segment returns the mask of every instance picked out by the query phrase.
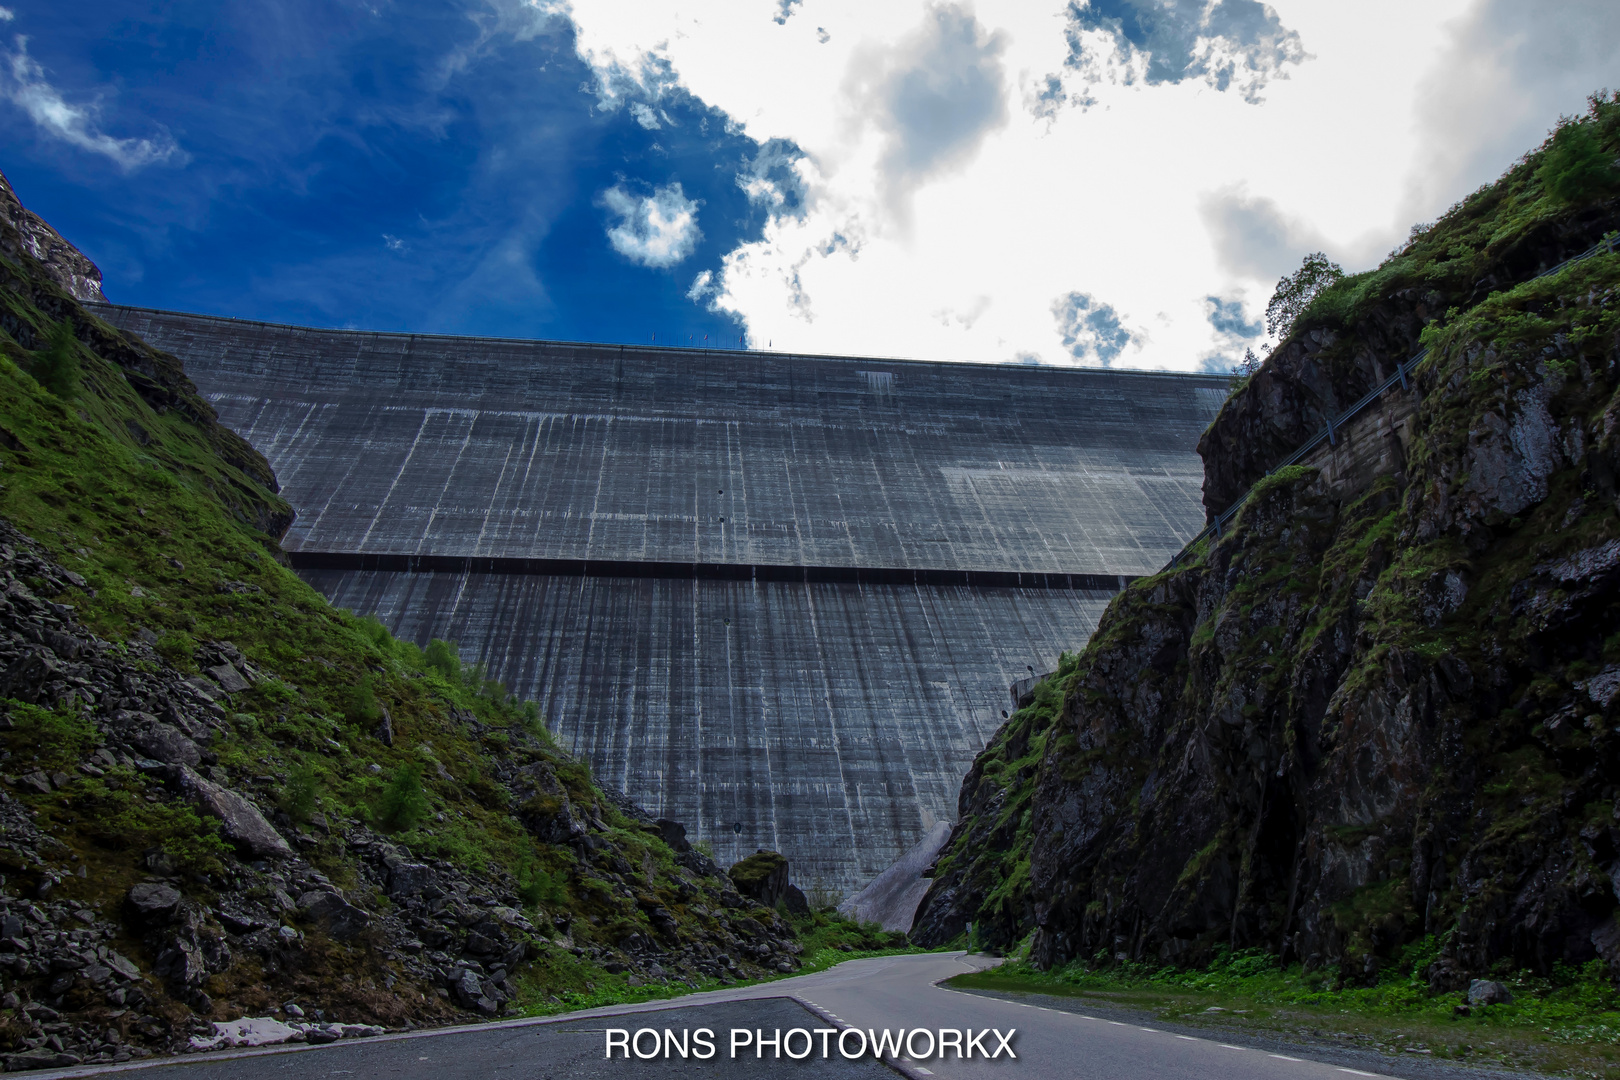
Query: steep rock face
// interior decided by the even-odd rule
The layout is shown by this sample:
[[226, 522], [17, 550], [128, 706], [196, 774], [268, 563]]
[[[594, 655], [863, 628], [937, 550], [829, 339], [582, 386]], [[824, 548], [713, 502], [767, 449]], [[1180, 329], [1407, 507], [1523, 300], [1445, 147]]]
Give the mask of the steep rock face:
[[[1403, 406], [1402, 467], [1370, 478], [1362, 470], [1295, 467], [1263, 480], [1228, 534], [1177, 570], [1137, 582], [1111, 605], [1090, 644], [1033, 693], [976, 761], [962, 788], [960, 819], [913, 929], [923, 943], [947, 942], [972, 921], [981, 942], [1007, 948], [1027, 936], [1040, 964], [1115, 958], [1197, 963], [1217, 947], [1263, 947], [1290, 959], [1364, 978], [1430, 933], [1443, 955], [1428, 974], [1447, 987], [1505, 957], [1539, 970], [1602, 956], [1620, 973], [1620, 727], [1620, 510], [1615, 482], [1620, 459], [1620, 256], [1604, 256], [1500, 292], [1435, 298], [1452, 311]], [[1310, 432], [1299, 403], [1326, 396], [1311, 349], [1296, 336], [1228, 405], [1205, 444], [1219, 506], [1257, 476], [1263, 448]], [[1362, 357], [1368, 383], [1416, 344], [1393, 318], [1311, 328], [1319, 356]], [[1617, 222], [1588, 208], [1526, 226], [1531, 235], [1583, 238]], [[1383, 409], [1361, 416], [1346, 442], [1377, 448]]]
[[5, 176], [0, 173], [0, 217], [9, 227], [0, 233], [0, 251], [15, 261], [20, 254], [25, 254], [37, 262], [63, 290], [80, 302], [105, 302], [100, 269], [37, 215], [22, 205]]
[[1447, 222], [1374, 271], [1354, 277], [1310, 309], [1238, 396], [1232, 397], [1199, 442], [1199, 451], [1205, 462], [1204, 505], [1210, 515], [1224, 511], [1275, 464], [1324, 427], [1328, 418], [1346, 409], [1418, 351], [1421, 328], [1450, 309], [1468, 310], [1490, 294], [1547, 269], [1596, 243], [1620, 216], [1620, 201], [1611, 201], [1534, 222], [1522, 230], [1500, 229], [1499, 214], [1507, 182], [1472, 196]]

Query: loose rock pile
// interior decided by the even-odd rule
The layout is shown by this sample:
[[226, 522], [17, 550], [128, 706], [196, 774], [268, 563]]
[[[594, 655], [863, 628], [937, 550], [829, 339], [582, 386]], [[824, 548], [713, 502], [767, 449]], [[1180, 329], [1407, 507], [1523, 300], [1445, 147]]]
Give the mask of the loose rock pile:
[[[0, 519], [0, 696], [84, 717], [101, 739], [71, 773], [33, 767], [20, 749], [0, 760], [0, 1048], [8, 1069], [119, 1061], [150, 1054], [239, 1045], [270, 1037], [322, 1042], [371, 1029], [338, 1023], [337, 1016], [395, 1026], [443, 1022], [467, 1011], [492, 1018], [509, 1008], [520, 968], [540, 958], [568, 965], [589, 962], [632, 983], [751, 978], [797, 970], [801, 946], [764, 895], [746, 898], [716, 865], [686, 842], [683, 828], [622, 802], [619, 809], [642, 829], [669, 842], [678, 863], [676, 884], [629, 860], [595, 810], [575, 804], [552, 765], [533, 754], [497, 756], [486, 775], [504, 788], [524, 825], [543, 841], [571, 849], [586, 876], [645, 915], [647, 928], [606, 944], [592, 918], [566, 906], [524, 914], [513, 876], [496, 867], [473, 876], [444, 859], [425, 858], [355, 819], [296, 824], [273, 806], [269, 777], [238, 774], [221, 766], [217, 750], [238, 736], [229, 698], [267, 676], [229, 642], [206, 642], [194, 656], [204, 675], [186, 675], [167, 662], [144, 631], [122, 644], [100, 640], [57, 598], [87, 585]], [[162, 850], [143, 851], [132, 869], [139, 880], [90, 905], [53, 898], [85, 865], [70, 845], [41, 828], [27, 802], [59, 792], [76, 777], [141, 779], [145, 798], [189, 807], [216, 822], [238, 858], [203, 880], [179, 872]], [[329, 871], [334, 851], [343, 864], [343, 888], [309, 860], [319, 854]], [[209, 1023], [223, 1012], [278, 1014]], [[484, 729], [470, 712], [455, 717], [477, 736]], [[0, 731], [14, 722], [0, 705]]]

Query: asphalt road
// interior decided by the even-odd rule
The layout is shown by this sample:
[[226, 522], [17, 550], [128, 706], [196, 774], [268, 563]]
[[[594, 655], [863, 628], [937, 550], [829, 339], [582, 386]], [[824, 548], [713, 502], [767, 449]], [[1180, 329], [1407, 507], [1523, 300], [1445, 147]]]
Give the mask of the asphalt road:
[[[570, 1080], [587, 1077], [631, 1080], [678, 1075], [776, 1078], [785, 1070], [797, 1077], [893, 1079], [895, 1074], [869, 1057], [853, 1062], [814, 1053], [801, 1062], [743, 1049], [734, 1060], [727, 1041], [732, 1028], [966, 1029], [1012, 1031], [1011, 1051], [993, 1059], [897, 1059], [892, 1064], [915, 1079], [989, 1077], [1026, 1080], [1344, 1080], [1351, 1076], [1417, 1075], [1399, 1065], [1389, 1073], [1312, 1059], [1308, 1050], [1241, 1046], [1178, 1031], [1023, 1002], [944, 989], [936, 982], [997, 961], [955, 953], [857, 960], [812, 975], [688, 996], [672, 1002], [600, 1009], [554, 1017], [342, 1042], [322, 1047], [201, 1055], [166, 1062], [38, 1073], [43, 1077], [89, 1076], [114, 1071], [139, 1071], [143, 1080], [276, 1080], [289, 1077], [399, 1077], [429, 1080]], [[716, 1031], [717, 1052], [710, 1061], [604, 1059], [605, 1028], [709, 1029]], [[1447, 1076], [1484, 1075], [1447, 1067]], [[983, 1049], [994, 1052], [999, 1039], [988, 1036]]]

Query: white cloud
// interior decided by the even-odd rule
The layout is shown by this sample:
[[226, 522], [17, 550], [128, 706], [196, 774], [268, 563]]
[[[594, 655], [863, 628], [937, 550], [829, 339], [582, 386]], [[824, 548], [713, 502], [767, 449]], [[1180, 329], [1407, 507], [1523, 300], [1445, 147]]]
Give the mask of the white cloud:
[[651, 195], [637, 196], [617, 185], [601, 193], [600, 202], [616, 217], [616, 223], [607, 229], [607, 236], [614, 249], [634, 262], [653, 268], [663, 268], [675, 265], [691, 255], [702, 235], [697, 223], [698, 202], [686, 198], [679, 181], [656, 189]]
[[695, 276], [694, 280], [687, 293], [687, 298], [695, 302], [701, 302], [715, 291], [714, 284], [714, 273], [709, 270], [704, 270]]
[[1099, 301], [1086, 293], [1070, 292], [1054, 301], [1051, 309], [1059, 330], [1064, 347], [1074, 359], [1084, 362], [1090, 360], [1105, 366], [1112, 364], [1133, 342], [1139, 343], [1140, 334], [1134, 334], [1122, 325], [1117, 311], [1110, 305]]
[[[57, 89], [46, 81], [43, 69], [27, 52], [27, 38], [19, 35], [14, 40], [16, 52], [0, 51], [6, 73], [0, 77], [0, 94], [24, 110], [38, 126], [52, 136], [79, 148], [109, 158], [125, 171], [185, 157], [173, 139], [163, 132], [150, 138], [115, 138], [100, 131], [96, 122], [97, 107], [94, 103], [82, 106], [69, 104]], [[13, 17], [8, 9], [3, 22]]]
[[1001, 58], [1006, 46], [1006, 34], [986, 31], [969, 9], [954, 3], [927, 7], [920, 28], [893, 45], [866, 45], [855, 52], [843, 92], [858, 120], [873, 124], [883, 133], [884, 145], [879, 165], [891, 199], [891, 210], [904, 214], [898, 202], [925, 181], [941, 173], [963, 168], [978, 154], [988, 134], [1007, 123], [1006, 77]]
[[1613, 87], [1620, 72], [1614, 59], [1620, 54], [1620, 6], [1609, 0], [1564, 0], [1549, 4], [1524, 3], [1520, 0], [1481, 0], [1446, 25], [1440, 43], [1443, 49], [1418, 90], [1416, 113], [1423, 151], [1413, 172], [1404, 211], [1414, 220], [1429, 220], [1462, 195], [1495, 178], [1526, 150], [1539, 143], [1559, 115], [1584, 112], [1586, 96], [1601, 87]]
[[1151, 86], [1197, 78], [1217, 91], [1238, 90], [1247, 102], [1259, 103], [1261, 90], [1271, 80], [1288, 78], [1286, 65], [1296, 65], [1308, 58], [1298, 33], [1284, 24], [1270, 5], [1248, 0], [1071, 0], [1064, 12], [1069, 53], [1063, 66], [1087, 87], [1074, 94], [1081, 103], [1090, 103], [1089, 87], [1105, 79]]
[[633, 102], [629, 108], [633, 117], [642, 128], [649, 130], [659, 130], [662, 126], [657, 114], [646, 104], [642, 102]]
[[[1099, 363], [1119, 338], [1064, 315], [1071, 294], [1109, 307], [1128, 341], [1107, 359], [1117, 366], [1193, 369], [1244, 348], [1235, 334], [1307, 252], [1321, 249], [1353, 271], [1367, 268], [1423, 221], [1499, 171], [1612, 75], [1620, 6], [1594, 0], [1542, 6], [1503, 0], [1196, 0], [1092, 0], [1081, 7], [1099, 17], [1129, 9], [1154, 13], [1156, 30], [1081, 26], [1081, 59], [1072, 65], [1069, 0], [1016, 4], [890, 0], [805, 0], [786, 21], [738, 17], [735, 0], [572, 0], [579, 46], [615, 107], [656, 100], [674, 84], [727, 113], [753, 138], [804, 153], [762, 172], [744, 169], [738, 183], [773, 214], [762, 238], [730, 252], [697, 301], [738, 315], [754, 340], [793, 350], [951, 359]], [[1077, 92], [1093, 101], [1085, 110], [1064, 107]], [[1229, 306], [1212, 322], [1211, 296]], [[1083, 71], [1087, 47], [1102, 66]]]
[[15, 18], [15, 14], [11, 9], [4, 7], [0, 7], [0, 22], [7, 22], [11, 21]]
[[1235, 276], [1261, 280], [1276, 279], [1296, 268], [1304, 254], [1329, 245], [1308, 221], [1284, 211], [1273, 198], [1251, 195], [1240, 185], [1202, 194], [1199, 203], [1200, 217], [1214, 244], [1216, 257], [1221, 267]]

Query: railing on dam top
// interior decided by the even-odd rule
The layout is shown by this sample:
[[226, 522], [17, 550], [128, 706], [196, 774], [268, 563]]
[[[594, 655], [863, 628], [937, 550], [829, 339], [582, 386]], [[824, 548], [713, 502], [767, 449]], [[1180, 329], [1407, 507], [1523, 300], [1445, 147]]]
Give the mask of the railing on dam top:
[[[1326, 426], [1294, 451], [1290, 456], [1267, 471], [1267, 477], [1298, 463], [1325, 441], [1335, 445], [1338, 430], [1398, 383], [1404, 391], [1410, 388], [1409, 376], [1428, 355], [1428, 349], [1424, 348], [1397, 365], [1395, 372], [1342, 412], [1327, 419]], [[1217, 515], [1174, 556], [1161, 571], [1175, 567], [1200, 543], [1211, 536], [1221, 537], [1225, 524], [1235, 516], [1253, 492], [1258, 482], [1246, 490], [1223, 512]], [[1613, 253], [1620, 249], [1620, 233], [1610, 233], [1590, 248], [1534, 276], [1529, 281], [1555, 274], [1570, 266], [1602, 253]]]
[[294, 570], [364, 572], [512, 574], [532, 576], [814, 583], [1032, 589], [1064, 589], [1118, 592], [1139, 575], [999, 571], [971, 569], [731, 563], [383, 553], [292, 550], [287, 553]]

